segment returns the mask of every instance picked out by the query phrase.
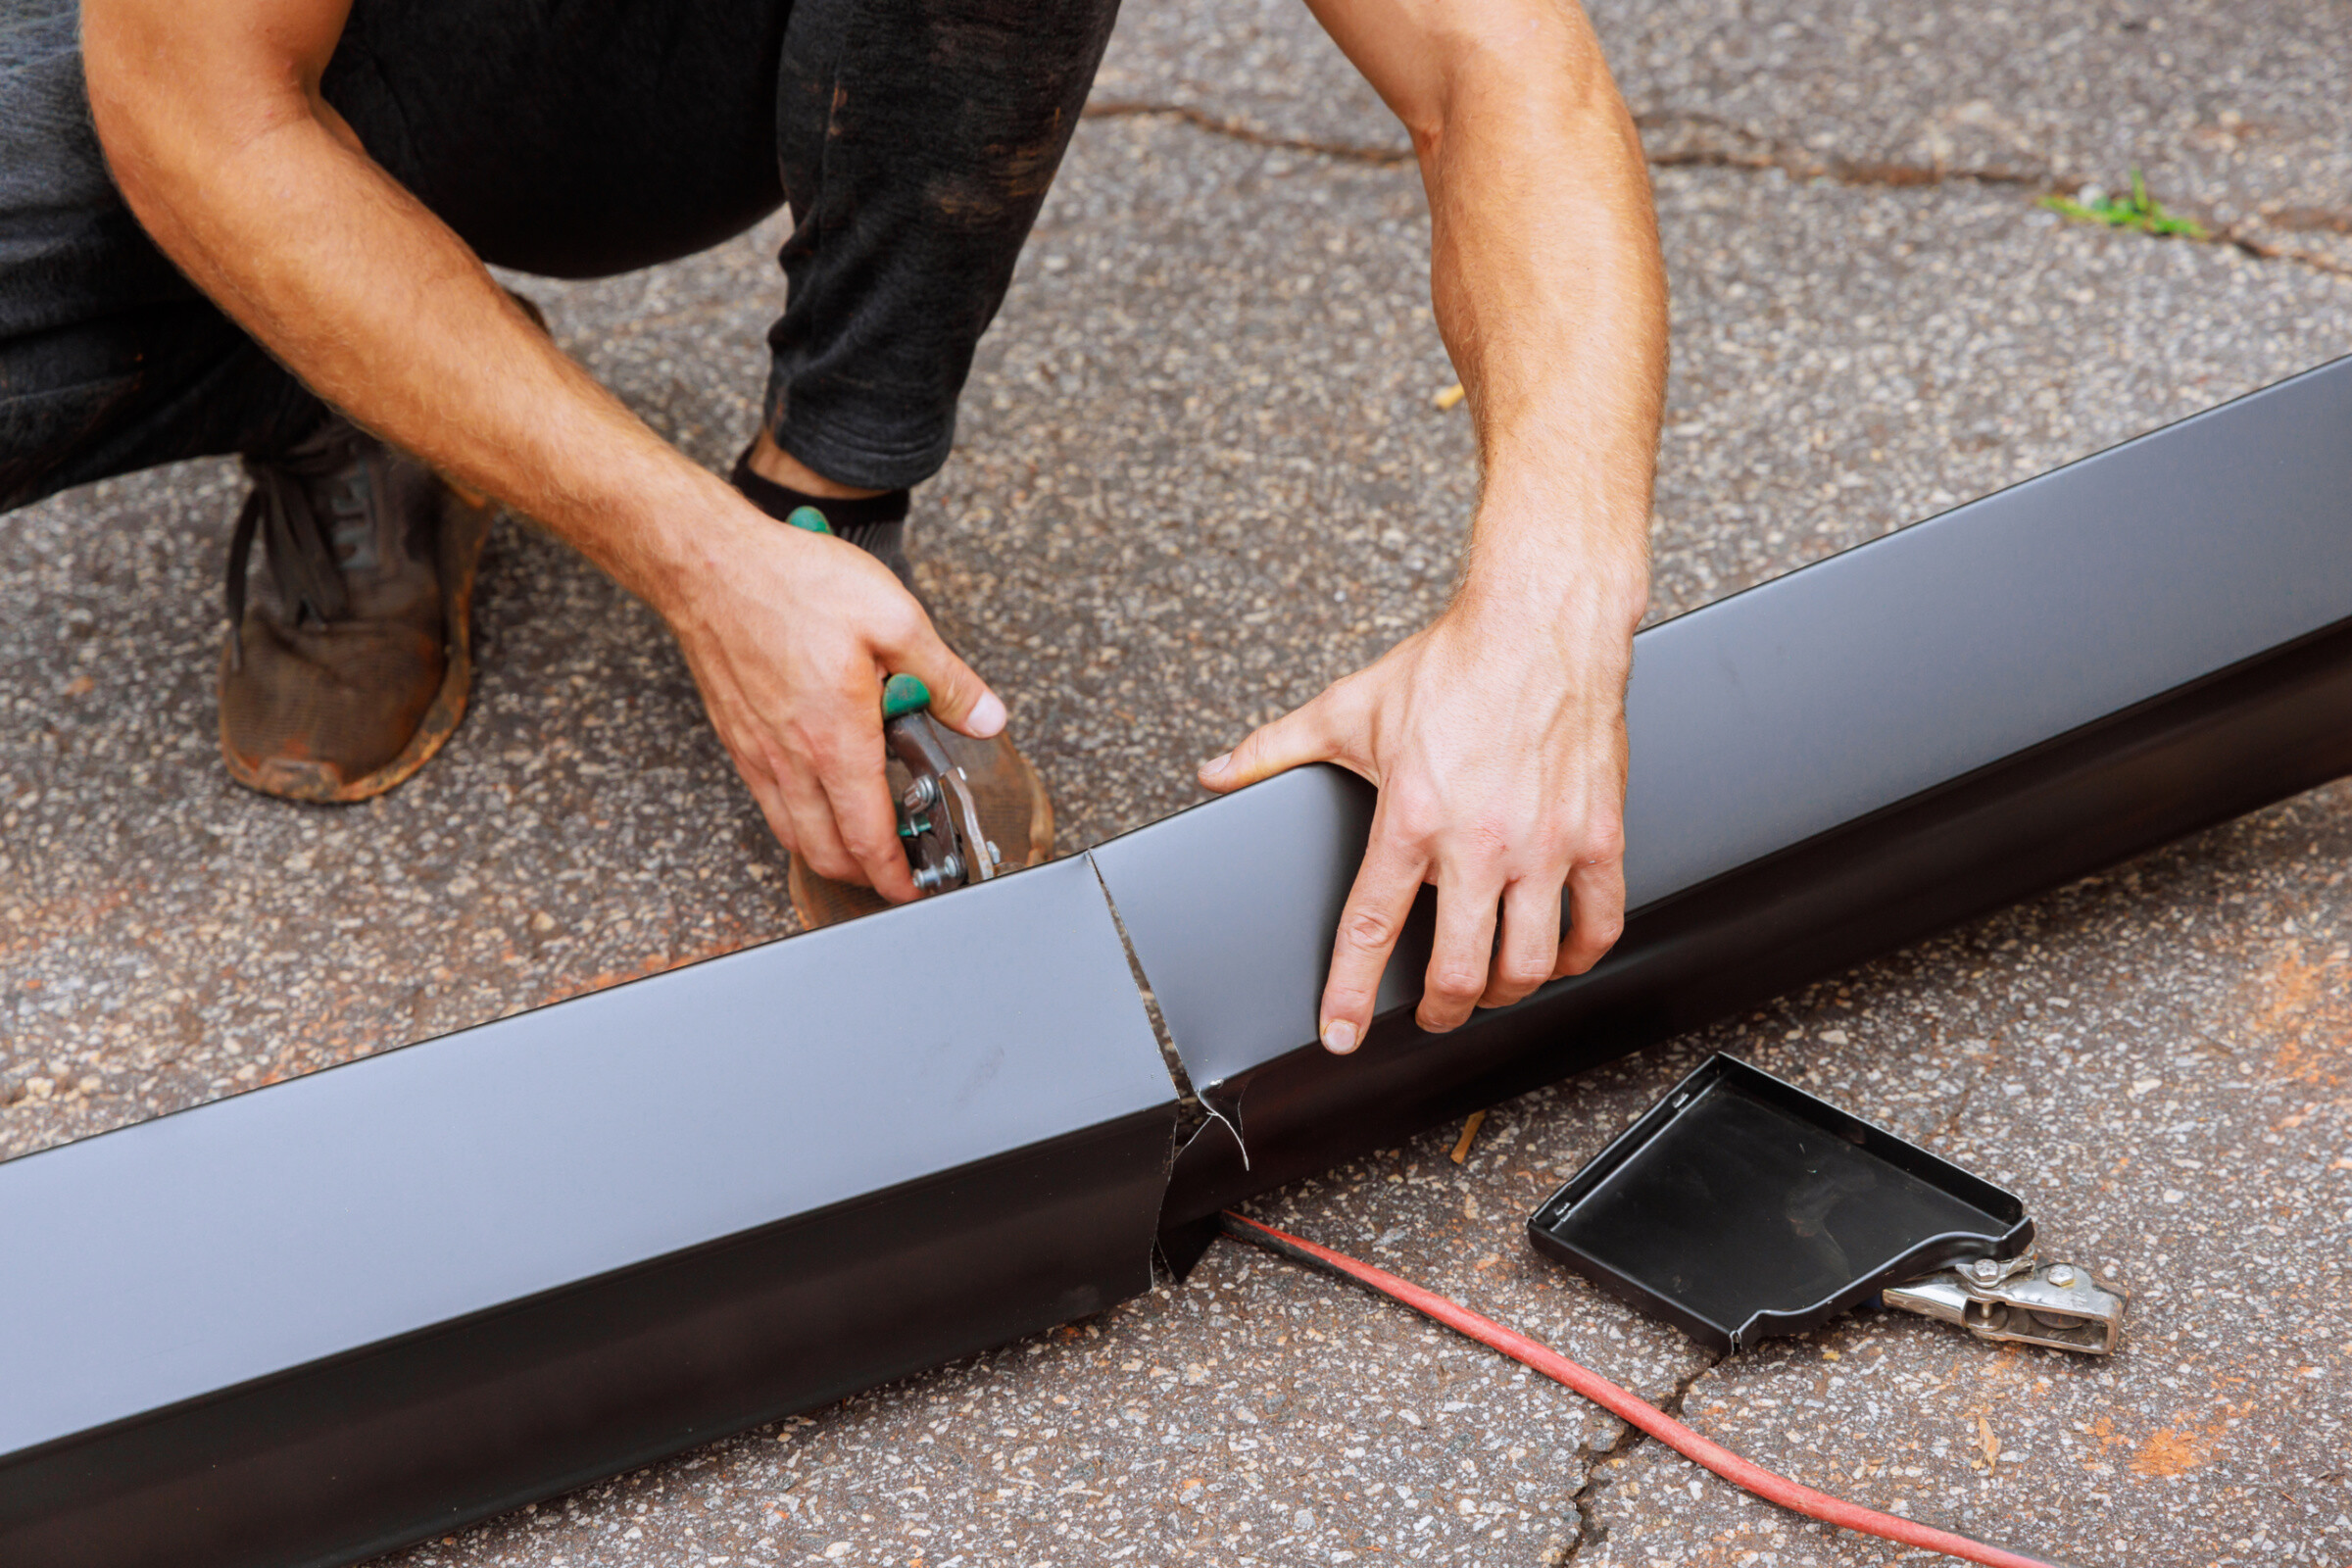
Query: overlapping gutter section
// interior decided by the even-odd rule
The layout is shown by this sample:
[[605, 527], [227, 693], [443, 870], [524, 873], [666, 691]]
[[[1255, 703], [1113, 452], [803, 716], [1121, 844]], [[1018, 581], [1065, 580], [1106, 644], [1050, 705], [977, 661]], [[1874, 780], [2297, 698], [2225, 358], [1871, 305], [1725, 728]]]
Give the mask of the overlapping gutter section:
[[1370, 788], [1331, 768], [1298, 773], [1134, 832], [1093, 853], [1193, 1083], [1219, 1112], [1180, 1153], [1168, 1200], [1169, 1252], [1180, 1261], [1217, 1207], [1495, 1100], [1729, 1014], [1814, 979], [2352, 769], [2352, 363], [2345, 359], [1650, 629], [1638, 637], [1629, 705], [1629, 925], [1599, 968], [1439, 1037], [1411, 1023], [1428, 944], [1427, 906], [1383, 984], [1380, 1018], [1356, 1055], [1334, 1059], [1312, 1043], [1328, 947], [1373, 814]]
[[1087, 1313], [1144, 1290], [1171, 1150], [1175, 1096], [1093, 869], [1074, 860], [895, 915], [741, 953], [0, 1165], [0, 1562], [14, 1568], [348, 1562], [722, 1434]]

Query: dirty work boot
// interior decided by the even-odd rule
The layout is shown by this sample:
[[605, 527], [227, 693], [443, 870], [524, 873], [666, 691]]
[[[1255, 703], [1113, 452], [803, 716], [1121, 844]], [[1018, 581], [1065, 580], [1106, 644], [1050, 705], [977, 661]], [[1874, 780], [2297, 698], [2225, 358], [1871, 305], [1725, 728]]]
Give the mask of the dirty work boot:
[[[1054, 813], [1039, 775], [1004, 734], [983, 742], [939, 726], [947, 749], [971, 785], [984, 830], [1002, 854], [1002, 871], [1041, 864], [1052, 857]], [[904, 489], [864, 500], [847, 501], [808, 497], [751, 471], [748, 451], [735, 467], [732, 483], [754, 504], [779, 520], [805, 505], [821, 512], [833, 533], [883, 561], [911, 594], [915, 592], [910, 564], [905, 551], [905, 524], [909, 495]], [[820, 876], [793, 856], [787, 883], [796, 913], [808, 930], [832, 925], [891, 906], [869, 888]], [[895, 758], [886, 766], [892, 799], [903, 796], [912, 778]]]
[[[219, 684], [220, 747], [233, 779], [266, 794], [306, 802], [355, 802], [382, 794], [405, 780], [438, 751], [465, 714], [471, 680], [469, 613], [476, 571], [494, 508], [457, 492], [422, 465], [331, 413], [311, 435], [285, 452], [244, 460], [255, 482], [232, 536], [227, 577], [230, 630], [222, 652]], [[248, 603], [249, 559], [257, 534], [264, 548], [268, 585]]]

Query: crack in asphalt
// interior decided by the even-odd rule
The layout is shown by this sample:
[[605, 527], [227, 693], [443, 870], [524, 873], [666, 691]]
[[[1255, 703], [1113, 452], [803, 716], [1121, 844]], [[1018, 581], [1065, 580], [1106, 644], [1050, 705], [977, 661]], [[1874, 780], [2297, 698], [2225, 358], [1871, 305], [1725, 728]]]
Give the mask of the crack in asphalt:
[[[1959, 183], [2014, 188], [2038, 196], [2071, 196], [2083, 182], [2041, 170], [1823, 158], [1709, 116], [1677, 112], [1635, 114], [1636, 126], [1643, 132], [1696, 131], [1726, 138], [1723, 142], [1645, 151], [1646, 162], [1657, 168], [1714, 168], [1757, 172], [1778, 172], [1798, 180], [1824, 179], [1847, 186], [1886, 189], [1913, 189]], [[1233, 117], [1176, 101], [1105, 100], [1087, 103], [1082, 118], [1170, 118], [1238, 142], [1385, 168], [1414, 163], [1413, 148], [1276, 135]], [[2259, 260], [2294, 264], [2332, 276], [2352, 278], [2352, 264], [2305, 248], [2258, 236], [2245, 222], [2208, 224], [2204, 234], [2176, 236], [2192, 242], [2228, 247]], [[2278, 216], [2290, 230], [2352, 234], [2352, 214], [2300, 209]]]
[[[2226, 224], [2211, 230], [2208, 242], [2229, 245], [2254, 258], [2297, 265], [2333, 276], [2352, 277], [2352, 265], [2312, 251], [2256, 238], [2237, 224]], [[2352, 231], [2352, 217], [2329, 215], [2337, 222], [2343, 223], [2346, 231]]]
[[1958, 1054], [1961, 1058], [1973, 1062], [1976, 1073], [1963, 1087], [1947, 1113], [1937, 1125], [1924, 1136], [1921, 1142], [1938, 1146], [1944, 1145], [1957, 1136], [1962, 1120], [1979, 1089], [1990, 1080], [2006, 1053], [2006, 1041], [2011, 1030], [2023, 1031], [2028, 1021], [2022, 1012], [2012, 1009], [1993, 1030], [1987, 1030], [1984, 1052], [1972, 1052], [1963, 1047]]
[[[2015, 188], [2037, 197], [2072, 196], [2084, 181], [2049, 171], [1998, 167], [1966, 167], [1823, 158], [1756, 134], [1712, 116], [1678, 114], [1636, 115], [1636, 125], [1643, 131], [1698, 130], [1729, 138], [1729, 144], [1688, 146], [1646, 154], [1653, 167], [1724, 168], [1759, 172], [1778, 171], [1794, 179], [1826, 179], [1848, 186], [1892, 189], [1922, 188], [1956, 183]], [[2352, 277], [2352, 265], [2314, 251], [2260, 237], [2244, 223], [2209, 222], [2203, 235], [2180, 235], [2192, 242], [2230, 247], [2257, 259], [2294, 264], [2334, 276]], [[2352, 214], [2301, 209], [2278, 216], [2295, 231], [2352, 233]]]
[[[1595, 1492], [1613, 1468], [1649, 1438], [1630, 1423], [1621, 1423], [1622, 1431], [1607, 1446], [1596, 1449], [1586, 1444], [1583, 1455], [1588, 1467], [1585, 1481], [1569, 1498], [1579, 1517], [1578, 1536], [1553, 1562], [1555, 1568], [1574, 1563], [1586, 1547], [1606, 1541], [1606, 1529], [1594, 1522]], [[1729, 1360], [1728, 1355], [1716, 1355], [1678, 1381], [1667, 1397], [1658, 1407], [1666, 1414], [1680, 1421], [1685, 1403], [1697, 1381]]]
[[2019, 187], [2040, 194], [2061, 194], [2061, 184], [2048, 172], [1998, 167], [1954, 167], [1937, 164], [1920, 165], [1891, 160], [1852, 160], [1818, 156], [1713, 116], [1685, 112], [1636, 113], [1635, 125], [1646, 134], [1679, 132], [1693, 139], [1709, 136], [1718, 140], [1661, 150], [1644, 149], [1652, 167], [1723, 168], [1761, 172], [1777, 171], [1798, 180], [1826, 179], [1851, 186], [1903, 189], [1957, 183]]
[[1239, 119], [1218, 116], [1197, 106], [1174, 102], [1111, 100], [1087, 102], [1081, 118], [1173, 118], [1214, 134], [1251, 145], [1301, 152], [1380, 167], [1392, 167], [1415, 161], [1412, 148], [1278, 136], [1259, 129]]

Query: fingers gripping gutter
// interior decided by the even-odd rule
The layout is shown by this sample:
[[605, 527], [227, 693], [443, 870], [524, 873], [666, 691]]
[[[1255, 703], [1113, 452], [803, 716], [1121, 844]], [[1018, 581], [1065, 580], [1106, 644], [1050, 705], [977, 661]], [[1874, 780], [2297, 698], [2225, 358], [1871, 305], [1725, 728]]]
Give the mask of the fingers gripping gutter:
[[[1462, 653], [1430, 630], [1407, 639], [1370, 668], [1344, 679], [1298, 710], [1255, 730], [1229, 754], [1201, 765], [1200, 782], [1221, 794], [1308, 762], [1338, 762], [1379, 788], [1369, 841], [1341, 916], [1315, 1027], [1322, 1044], [1337, 1054], [1357, 1050], [1373, 1024], [1381, 984], [1424, 884], [1437, 888], [1434, 939], [1416, 1014], [1420, 1027], [1438, 1033], [1459, 1027], [1479, 1008], [1515, 1004], [1554, 978], [1585, 973], [1609, 950], [1622, 924], [1623, 725], [1605, 705], [1498, 701], [1495, 692], [1520, 693], [1525, 681], [1473, 679], [1463, 673]], [[1468, 642], [1473, 673], [1498, 643], [1484, 633]], [[1516, 724], [1523, 730], [1512, 744], [1496, 741]]]
[[1593, 967], [1618, 940], [1624, 925], [1626, 891], [1622, 858], [1611, 857], [1581, 861], [1571, 869], [1566, 890], [1572, 913], [1570, 927], [1560, 944], [1556, 963], [1547, 979], [1585, 974]]
[[1381, 979], [1425, 876], [1425, 862], [1385, 843], [1376, 820], [1372, 841], [1349, 893], [1335, 943], [1332, 962], [1322, 1002], [1318, 1032], [1324, 1046], [1336, 1054], [1351, 1053], [1360, 1043], [1370, 1023]]
[[[1508, 881], [1495, 863], [1453, 867], [1438, 864], [1389, 835], [1376, 817], [1370, 845], [1349, 894], [1336, 938], [1317, 1032], [1327, 1049], [1344, 1054], [1359, 1045], [1372, 1024], [1380, 985], [1424, 883], [1438, 888], [1436, 929], [1415, 1020], [1422, 1029], [1441, 1033], [1460, 1026], [1478, 1009], [1518, 1003], [1556, 975], [1588, 969], [1616, 934], [1612, 924], [1586, 936], [1580, 924], [1568, 944], [1562, 944], [1563, 889], [1546, 875], [1527, 875]], [[1596, 871], [1579, 906], [1579, 919], [1602, 926], [1598, 909], [1608, 885]]]
[[1495, 952], [1494, 966], [1479, 1006], [1505, 1006], [1523, 999], [1555, 975], [1561, 954], [1562, 892], [1540, 877], [1521, 877], [1503, 889], [1501, 938]]
[[1424, 1030], [1443, 1033], [1466, 1023], [1475, 1009], [1507, 1006], [1522, 1001], [1551, 980], [1585, 973], [1611, 948], [1622, 926], [1623, 885], [1614, 865], [1578, 866], [1564, 889], [1538, 875], [1494, 887], [1494, 875], [1452, 877], [1406, 854], [1383, 851], [1375, 844], [1358, 871], [1337, 932], [1318, 1028], [1319, 1039], [1334, 1054], [1349, 1054], [1361, 1044], [1373, 1021], [1380, 986], [1424, 882], [1438, 886], [1436, 931], [1414, 1021]]
[[1489, 987], [1495, 952], [1499, 902], [1504, 891], [1500, 869], [1490, 862], [1464, 865], [1440, 864], [1435, 878], [1439, 888], [1435, 940], [1416, 1019], [1422, 1028], [1436, 1032], [1452, 1030], [1467, 1020]]

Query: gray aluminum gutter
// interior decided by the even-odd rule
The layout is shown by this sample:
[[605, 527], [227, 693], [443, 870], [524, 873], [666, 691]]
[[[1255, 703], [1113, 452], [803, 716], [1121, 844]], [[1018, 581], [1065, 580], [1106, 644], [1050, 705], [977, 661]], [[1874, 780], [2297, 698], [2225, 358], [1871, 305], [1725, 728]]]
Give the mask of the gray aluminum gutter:
[[[1354, 1056], [1333, 1059], [1311, 1042], [1331, 935], [1370, 819], [1370, 790], [1333, 768], [1305, 769], [1152, 825], [1075, 858], [841, 927], [727, 956], [0, 1165], [0, 1563], [340, 1564], [1102, 1306], [1146, 1288], [1152, 1237], [1185, 1264], [1215, 1208], [1472, 1107], [1665, 1037], [2352, 768], [2352, 360], [2342, 361], [1643, 632], [1629, 700], [1633, 917], [1601, 966], [1440, 1038], [1412, 1027], [1424, 929], [1386, 979], [1376, 1027]], [[1105, 889], [1201, 1096], [1221, 1112], [1168, 1164], [1175, 1097], [1141, 1009]]]
[[345, 1562], [1107, 1305], [1147, 1289], [1176, 1100], [1093, 870], [1074, 859], [994, 885], [990, 904], [946, 900], [718, 958], [0, 1164], [0, 1564], [38, 1565]]

